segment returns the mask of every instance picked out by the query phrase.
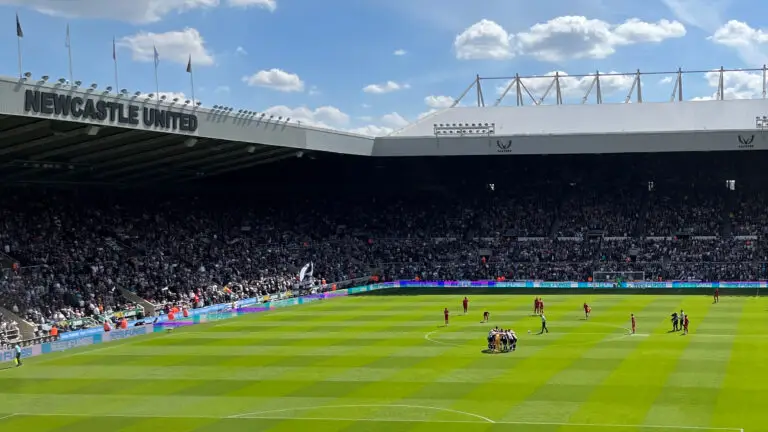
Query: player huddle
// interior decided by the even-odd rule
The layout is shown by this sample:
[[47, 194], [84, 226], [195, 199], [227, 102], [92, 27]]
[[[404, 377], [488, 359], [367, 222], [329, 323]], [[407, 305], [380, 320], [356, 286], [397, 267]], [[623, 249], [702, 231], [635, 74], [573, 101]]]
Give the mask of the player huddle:
[[504, 352], [515, 351], [516, 349], [518, 338], [514, 331], [510, 329], [501, 329], [497, 326], [489, 331], [487, 339], [488, 345], [488, 349], [497, 352]]

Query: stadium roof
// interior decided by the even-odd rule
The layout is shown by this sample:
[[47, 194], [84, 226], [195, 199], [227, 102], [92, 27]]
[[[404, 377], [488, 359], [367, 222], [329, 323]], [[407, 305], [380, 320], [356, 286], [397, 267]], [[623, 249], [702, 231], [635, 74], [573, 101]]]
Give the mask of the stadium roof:
[[[768, 124], [768, 102], [765, 98], [750, 100], [725, 100], [722, 81], [714, 102], [685, 102], [682, 91], [683, 72], [678, 70], [671, 103], [649, 103], [642, 100], [642, 73], [630, 74], [635, 79], [623, 104], [602, 103], [601, 81], [612, 74], [579, 77], [592, 83], [580, 101], [587, 102], [594, 94], [595, 104], [564, 104], [559, 75], [537, 78], [552, 80], [544, 95], [537, 98], [526, 88], [526, 77], [513, 76], [493, 106], [485, 106], [481, 78], [477, 78], [452, 107], [438, 111], [387, 137], [374, 138], [305, 126], [287, 118], [221, 106], [203, 107], [193, 101], [157, 99], [154, 95], [136, 94], [63, 81], [51, 82], [45, 77], [0, 78], [0, 182], [45, 182], [141, 185], [164, 184], [211, 177], [316, 152], [364, 156], [429, 156], [732, 151], [768, 149], [768, 137], [763, 133]], [[477, 107], [460, 106], [463, 97], [474, 88], [477, 94]], [[515, 106], [501, 105], [508, 93], [516, 95]], [[552, 93], [555, 103], [547, 106], [545, 99]]]

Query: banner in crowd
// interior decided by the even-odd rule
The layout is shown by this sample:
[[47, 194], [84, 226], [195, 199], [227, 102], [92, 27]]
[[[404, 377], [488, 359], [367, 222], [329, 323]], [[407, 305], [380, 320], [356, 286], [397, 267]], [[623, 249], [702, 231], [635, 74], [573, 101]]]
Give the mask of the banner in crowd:
[[[152, 325], [167, 322], [167, 315], [128, 322], [131, 327], [124, 329], [118, 329], [106, 332], [100, 327], [71, 332], [63, 333], [59, 340], [28, 346], [22, 348], [22, 358], [26, 358], [39, 355], [129, 338], [136, 336], [149, 334], [158, 331], [164, 331], [164, 327]], [[384, 288], [391, 288], [394, 284], [374, 284], [371, 285], [315, 294], [306, 296], [273, 301], [260, 304], [260, 309], [267, 310], [309, 303], [316, 301], [376, 290]], [[191, 322], [196, 324], [206, 322], [208, 314], [232, 309], [232, 303], [227, 303], [196, 309], [189, 310]], [[13, 361], [16, 352], [12, 349], [7, 350], [0, 350], [0, 363]], [[259, 304], [259, 298], [251, 298], [234, 302], [237, 309]], [[142, 321], [145, 325], [135, 326]], [[233, 317], [238, 315], [233, 313]]]
[[453, 288], [571, 288], [605, 289], [612, 288], [620, 289], [625, 288], [712, 288], [768, 288], [768, 281], [724, 281], [712, 282], [678, 281], [654, 282], [647, 281], [614, 283], [610, 282], [557, 282], [535, 281], [413, 281], [401, 280], [394, 283], [384, 283], [385, 287], [414, 288], [440, 287]]

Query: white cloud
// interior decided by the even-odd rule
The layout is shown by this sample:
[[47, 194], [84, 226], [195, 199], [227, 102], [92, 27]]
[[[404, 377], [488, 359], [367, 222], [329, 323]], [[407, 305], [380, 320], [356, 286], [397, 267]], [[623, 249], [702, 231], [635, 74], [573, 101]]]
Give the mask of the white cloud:
[[677, 21], [661, 20], [655, 23], [645, 22], [634, 18], [617, 25], [596, 19], [588, 19], [582, 16], [560, 16], [544, 23], [535, 24], [526, 31], [510, 35], [501, 25], [486, 19], [472, 25], [454, 39], [454, 48], [458, 59], [467, 60], [500, 60], [507, 59], [520, 55], [527, 55], [542, 61], [556, 62], [568, 59], [603, 59], [614, 53], [618, 47], [643, 43], [658, 43], [671, 38], [679, 38], [686, 34], [685, 26]]
[[417, 117], [417, 119], [420, 120], [430, 115], [435, 113], [440, 110], [434, 108], [422, 113], [420, 113]]
[[279, 69], [274, 68], [269, 70], [262, 70], [250, 76], [244, 76], [241, 80], [251, 86], [255, 86], [268, 88], [284, 92], [304, 92], [305, 84], [297, 74], [289, 73]]
[[243, 8], [254, 7], [269, 10], [267, 11], [274, 12], [278, 6], [276, 0], [228, 0], [228, 5], [234, 7], [239, 7]]
[[398, 128], [402, 128], [408, 125], [410, 122], [404, 118], [396, 112], [392, 112], [392, 113], [382, 116], [381, 121], [383, 125], [387, 127]]
[[169, 61], [186, 66], [191, 54], [193, 66], [208, 66], [214, 64], [214, 59], [205, 46], [205, 41], [197, 30], [193, 28], [187, 28], [181, 31], [171, 31], [163, 33], [155, 33], [141, 32], [131, 36], [124, 37], [117, 42], [118, 46], [129, 49], [133, 59], [137, 61], [150, 62], [154, 61], [154, 47], [156, 47], [160, 58], [160, 62]]
[[453, 97], [447, 96], [440, 96], [430, 95], [425, 98], [425, 104], [431, 108], [441, 109], [451, 107], [455, 101]]
[[[128, 1], [104, 0], [0, 0], [0, 5], [9, 5], [30, 7], [45, 14], [70, 18], [90, 18], [116, 20], [137, 23], [151, 23], [160, 21], [171, 13], [181, 13], [203, 9], [210, 9], [220, 6], [224, 0], [136, 0]], [[266, 10], [274, 11], [277, 5], [275, 0], [226, 0], [226, 5], [232, 7], [259, 7]]]
[[399, 49], [393, 52], [395, 53], [392, 53], [396, 56], [403, 56], [407, 54], [407, 51], [403, 49]]
[[659, 79], [659, 84], [669, 84], [673, 82], [674, 80], [674, 78], [670, 76], [666, 76], [668, 77], [665, 77], [660, 80]]
[[388, 82], [377, 84], [370, 84], [363, 88], [363, 92], [373, 94], [382, 94], [389, 93], [406, 89], [410, 88], [410, 84], [403, 84], [392, 81], [386, 81]]
[[[521, 78], [522, 83], [532, 94], [537, 100], [542, 97], [550, 86], [556, 74], [559, 74], [559, 79], [562, 97], [583, 97], [594, 81], [594, 76], [574, 77], [569, 76], [566, 72], [558, 71], [560, 72], [552, 71], [542, 76], [538, 76], [527, 78]], [[600, 76], [600, 80], [601, 92], [606, 95], [622, 90], [629, 90], [636, 76], [635, 74], [620, 75], [613, 71]], [[497, 87], [497, 92], [500, 96], [510, 83], [508, 82]], [[554, 100], [555, 94], [555, 90], [551, 90], [544, 104], [549, 100]], [[506, 97], [515, 96], [510, 94], [517, 90], [513, 87]], [[528, 95], [524, 94], [527, 103], [531, 100]], [[592, 95], [596, 94], [593, 88]]]
[[281, 105], [268, 108], [264, 112], [271, 115], [280, 116], [284, 118], [291, 118], [291, 123], [300, 122], [306, 125], [334, 129], [341, 129], [349, 124], [350, 116], [334, 106], [324, 106], [313, 109], [306, 107], [291, 108]]
[[235, 51], [236, 54], [245, 56], [246, 55], [248, 54], [246, 50], [241, 46], [238, 46]]
[[723, 45], [731, 47], [739, 47], [748, 46], [754, 44], [763, 44], [768, 43], [768, 33], [760, 29], [754, 29], [747, 24], [736, 20], [731, 20], [724, 25], [718, 28], [713, 35], [708, 38], [714, 42]]
[[311, 86], [309, 90], [308, 91], [308, 95], [311, 96], [315, 96], [321, 94], [320, 90], [315, 86]]
[[[723, 99], [750, 99], [762, 97], [763, 85], [763, 81], [762, 72], [728, 71], [723, 74]], [[711, 96], [695, 97], [690, 100], [696, 101], [717, 100], [717, 89], [719, 85], [720, 75], [720, 71], [710, 71], [705, 74], [704, 77], [708, 85], [714, 89]]]
[[362, 135], [373, 137], [385, 136], [390, 134], [395, 131], [393, 128], [381, 126], [371, 125], [366, 125], [366, 126], [350, 129], [349, 132], [357, 134]]
[[361, 103], [361, 107], [366, 109], [371, 108], [371, 105], [364, 103], [362, 105]]
[[348, 114], [333, 106], [323, 106], [313, 109], [303, 106], [295, 108], [282, 105], [270, 107], [262, 112], [285, 119], [290, 118], [291, 123], [299, 122], [303, 125], [318, 127], [370, 136], [381, 136], [389, 134], [408, 125], [409, 121], [397, 112], [393, 112], [376, 118], [371, 116], [362, 116], [357, 118], [360, 122], [368, 123], [361, 126], [352, 125]]
[[491, 20], [483, 19], [466, 29], [454, 39], [454, 45], [457, 58], [463, 60], [500, 60], [510, 58], [514, 56], [514, 50], [511, 41], [511, 37], [503, 27]]
[[713, 34], [708, 39], [713, 42], [736, 50], [739, 56], [746, 64], [758, 66], [764, 64], [768, 61], [768, 31], [754, 28], [743, 22], [732, 20], [716, 29]]
[[231, 88], [228, 86], [218, 86], [214, 91], [214, 93], [219, 94], [227, 94], [231, 92]]

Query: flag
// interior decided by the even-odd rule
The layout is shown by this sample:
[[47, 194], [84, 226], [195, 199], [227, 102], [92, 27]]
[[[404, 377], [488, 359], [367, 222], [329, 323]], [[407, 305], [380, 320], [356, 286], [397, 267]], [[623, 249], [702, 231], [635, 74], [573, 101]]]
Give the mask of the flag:
[[71, 48], [70, 39], [70, 28], [69, 24], [67, 24], [66, 31], [65, 47], [70, 48]]
[[156, 69], [158, 67], [160, 58], [159, 59], [159, 54], [155, 46], [153, 44], [154, 56], [154, 64]]
[[22, 28], [20, 22], [18, 14], [16, 14], [16, 30], [17, 36], [18, 38], [22, 38], [24, 37]]
[[115, 39], [113, 36], [113, 60], [117, 61], [116, 60], [116, 46]]
[[187, 73], [192, 73], [192, 67], [191, 58], [191, 54], [189, 57], [188, 64], [186, 70]]

